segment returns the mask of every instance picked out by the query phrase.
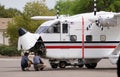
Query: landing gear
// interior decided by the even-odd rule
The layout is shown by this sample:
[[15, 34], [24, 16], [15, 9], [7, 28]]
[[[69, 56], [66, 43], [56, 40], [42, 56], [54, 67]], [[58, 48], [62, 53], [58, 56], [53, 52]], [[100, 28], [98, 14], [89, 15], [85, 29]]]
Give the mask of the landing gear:
[[54, 67], [54, 69], [58, 67], [58, 64], [52, 63], [50, 64], [53, 69]]
[[59, 66], [61, 68], [65, 68], [67, 63], [65, 61], [61, 61], [58, 63], [50, 63], [51, 67], [55, 69], [56, 68]]
[[81, 68], [84, 66], [84, 61], [82, 59], [78, 59], [78, 67]]
[[58, 60], [54, 59], [50, 59], [49, 61], [52, 68], [55, 69], [58, 67]]
[[[52, 68], [56, 69], [55, 68], [58, 68], [59, 67], [59, 68], [66, 68], [66, 66], [77, 66], [77, 67], [82, 68], [85, 65], [88, 69], [94, 69], [97, 66], [97, 59], [95, 63], [94, 62], [92, 62], [93, 60], [91, 60], [91, 61], [89, 60], [90, 62], [87, 61], [87, 65], [86, 62], [83, 60], [82, 59], [70, 59], [70, 60], [66, 59], [65, 60], [55, 60], [55, 59], [49, 60], [50, 64]], [[91, 64], [90, 62], [92, 62]], [[94, 60], [95, 61], [95, 60]]]
[[49, 60], [51, 67], [54, 68], [54, 69], [59, 67], [60, 68], [66, 68], [66, 66], [79, 66], [77, 67], [82, 68], [84, 65], [83, 61], [81, 60], [83, 59], [78, 59], [64, 60], [59, 60], [51, 59], [53, 60]]
[[65, 68], [67, 63], [64, 61], [60, 61], [59, 66], [61, 68]]
[[85, 66], [89, 69], [95, 69], [95, 68], [97, 65], [97, 63], [88, 63], [90, 64], [85, 64]]

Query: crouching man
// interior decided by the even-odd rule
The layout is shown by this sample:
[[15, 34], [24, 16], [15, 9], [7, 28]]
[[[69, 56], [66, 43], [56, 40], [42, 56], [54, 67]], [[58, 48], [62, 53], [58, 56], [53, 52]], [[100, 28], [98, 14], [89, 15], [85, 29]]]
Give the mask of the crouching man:
[[33, 59], [33, 62], [35, 71], [37, 71], [42, 70], [46, 67], [38, 54], [39, 53], [35, 53], [35, 55]]
[[28, 56], [29, 54], [30, 53], [26, 52], [25, 52], [23, 57], [22, 55], [21, 63], [21, 67], [22, 71], [30, 70], [29, 69], [31, 66], [32, 62], [33, 61], [29, 60]]

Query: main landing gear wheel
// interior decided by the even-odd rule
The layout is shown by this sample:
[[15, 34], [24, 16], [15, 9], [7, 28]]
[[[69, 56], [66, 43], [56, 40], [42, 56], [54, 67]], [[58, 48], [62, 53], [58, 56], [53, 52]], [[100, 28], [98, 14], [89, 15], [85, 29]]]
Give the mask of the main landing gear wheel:
[[88, 63], [90, 64], [85, 64], [85, 66], [89, 69], [95, 69], [95, 68], [97, 65], [97, 63]]
[[59, 66], [61, 68], [65, 68], [66, 66], [66, 62], [64, 61], [60, 61]]
[[84, 66], [84, 61], [82, 59], [78, 59], [78, 64], [79, 62], [78, 67], [81, 68]]

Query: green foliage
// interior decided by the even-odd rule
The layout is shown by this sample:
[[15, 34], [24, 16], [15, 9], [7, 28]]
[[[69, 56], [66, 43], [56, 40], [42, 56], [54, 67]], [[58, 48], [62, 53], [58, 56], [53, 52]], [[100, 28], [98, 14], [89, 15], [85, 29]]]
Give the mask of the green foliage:
[[115, 1], [114, 2], [111, 6], [112, 9], [113, 7], [114, 11], [119, 12], [120, 12], [120, 0], [117, 0]]
[[39, 27], [37, 26], [41, 26], [39, 25], [45, 21], [42, 20], [38, 21], [34, 21], [29, 18], [33, 16], [37, 16], [40, 15], [38, 16], [45, 15], [54, 15], [54, 11], [53, 10], [49, 10], [45, 5], [44, 2], [34, 1], [35, 2], [30, 2], [25, 5], [23, 14], [21, 15], [20, 15], [13, 17], [13, 21], [8, 23], [7, 33], [10, 38], [9, 39], [10, 42], [8, 43], [12, 46], [17, 46], [18, 36], [18, 30], [21, 26], [22, 27], [31, 32], [35, 32], [35, 30]]
[[58, 1], [55, 7], [56, 11], [58, 8], [57, 8], [59, 5], [60, 14], [70, 14], [71, 15], [72, 14], [71, 9], [72, 11], [72, 6], [74, 6], [74, 1], [72, 0], [61, 0], [59, 1]]
[[[92, 0], [59, 0], [56, 5], [55, 7], [57, 10], [57, 6], [60, 6], [60, 13], [63, 14], [68, 14], [72, 15], [77, 14], [89, 12], [93, 12], [94, 6], [94, 1]], [[120, 0], [96, 0], [97, 2], [97, 11], [107, 11], [120, 12]]]
[[0, 5], [0, 17], [3, 18], [11, 18], [15, 16], [21, 15], [21, 12], [16, 9], [11, 8], [7, 9], [4, 8], [4, 6]]
[[47, 7], [43, 1], [36, 1], [32, 2], [29, 2], [25, 5], [24, 10], [24, 14], [30, 16], [30, 17], [35, 16], [45, 16], [43, 15], [47, 16], [52, 15], [54, 14], [50, 12]]
[[10, 38], [9, 39], [10, 42], [8, 43], [12, 46], [17, 46], [18, 34], [18, 30], [21, 26], [22, 27], [26, 29], [31, 32], [35, 32], [35, 31], [40, 24], [41, 23], [43, 22], [41, 21], [34, 21], [30, 19], [31, 18], [25, 15], [20, 15], [22, 16], [17, 16], [13, 18], [13, 22], [9, 22], [8, 24], [7, 33]]
[[7, 56], [20, 56], [20, 53], [22, 52], [18, 52], [16, 48], [16, 47], [7, 46], [5, 45], [1, 45], [0, 48], [0, 55]]

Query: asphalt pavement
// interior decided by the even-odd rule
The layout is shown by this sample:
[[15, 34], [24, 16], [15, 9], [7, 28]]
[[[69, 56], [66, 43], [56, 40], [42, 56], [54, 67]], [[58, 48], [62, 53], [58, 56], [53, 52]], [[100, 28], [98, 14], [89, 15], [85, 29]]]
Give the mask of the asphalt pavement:
[[64, 69], [59, 69], [61, 68], [56, 69], [52, 69], [49, 64], [48, 60], [44, 60], [43, 58], [44, 63], [45, 61], [46, 67], [43, 71], [34, 71], [33, 65], [32, 67], [31, 65], [30, 71], [21, 71], [20, 64], [20, 59], [22, 58], [18, 57], [14, 57], [10, 58], [9, 57], [7, 58], [0, 58], [0, 77], [117, 77], [117, 74], [116, 65], [111, 64], [109, 60], [108, 59], [104, 59], [99, 62], [96, 68], [97, 69], [88, 69], [85, 67], [81, 68], [75, 67], [68, 67]]

